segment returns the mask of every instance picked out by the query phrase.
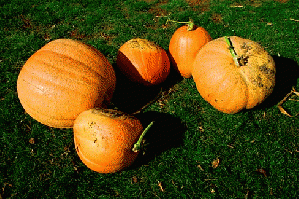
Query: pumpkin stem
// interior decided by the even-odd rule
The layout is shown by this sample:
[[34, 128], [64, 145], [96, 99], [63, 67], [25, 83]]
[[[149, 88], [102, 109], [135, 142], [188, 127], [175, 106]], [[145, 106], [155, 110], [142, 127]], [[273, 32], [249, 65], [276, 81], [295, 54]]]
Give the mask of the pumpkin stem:
[[167, 18], [166, 24], [169, 22], [178, 23], [187, 24], [188, 27], [187, 30], [190, 31], [194, 30], [195, 26], [194, 28], [195, 25], [192, 19], [188, 19], [190, 20], [187, 22], [181, 22], [173, 20], [172, 20], [169, 18]]
[[229, 37], [225, 36], [224, 38], [229, 47], [230, 52], [236, 65], [239, 67], [240, 67], [240, 62], [239, 64], [238, 58], [239, 58], [235, 51], [231, 41]]
[[133, 149], [131, 150], [134, 152], [138, 152], [141, 148], [142, 142], [145, 135], [150, 128], [153, 124], [154, 121], [152, 121], [144, 130], [138, 140], [134, 145]]

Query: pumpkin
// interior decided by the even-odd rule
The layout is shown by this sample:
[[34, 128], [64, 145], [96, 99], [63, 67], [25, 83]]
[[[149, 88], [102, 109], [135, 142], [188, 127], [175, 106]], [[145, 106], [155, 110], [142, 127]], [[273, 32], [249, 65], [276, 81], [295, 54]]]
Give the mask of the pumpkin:
[[118, 52], [117, 59], [117, 65], [121, 72], [126, 76], [132, 81], [147, 86], [156, 85], [162, 83], [167, 77], [170, 71], [170, 62], [167, 54], [165, 50], [154, 43], [145, 39], [136, 38], [128, 41], [121, 46]]
[[263, 47], [256, 42], [236, 36], [232, 36], [230, 37], [222, 37], [214, 40], [206, 44], [198, 53], [193, 64], [193, 68], [192, 75], [198, 91], [202, 97], [214, 107], [222, 112], [231, 114], [236, 113], [244, 109], [250, 109], [263, 102], [272, 92], [275, 85], [275, 72], [276, 74], [275, 64], [273, 58], [267, 53]]
[[19, 74], [17, 82], [17, 91], [20, 102], [27, 113], [35, 119], [40, 122], [51, 127], [64, 128], [72, 127], [75, 119], [80, 113], [91, 108], [106, 106], [112, 97], [116, 82], [115, 72], [108, 60], [96, 49], [79, 41], [68, 39], [58, 39], [50, 42], [33, 54], [26, 62]]
[[172, 36], [169, 44], [169, 48], [170, 60], [172, 64], [181, 75], [186, 78], [190, 78], [192, 70], [193, 62], [199, 50], [207, 43], [212, 39], [210, 35], [203, 27], [199, 27], [195, 25], [192, 21], [189, 21], [188, 24], [181, 27], [176, 30]]
[[138, 156], [140, 146], [135, 146], [141, 143], [143, 132], [143, 127], [139, 120], [135, 117], [113, 109], [91, 109], [81, 113], [76, 119], [73, 126], [75, 148], [79, 157], [86, 166], [92, 170], [101, 173], [113, 173], [124, 169], [131, 165]]

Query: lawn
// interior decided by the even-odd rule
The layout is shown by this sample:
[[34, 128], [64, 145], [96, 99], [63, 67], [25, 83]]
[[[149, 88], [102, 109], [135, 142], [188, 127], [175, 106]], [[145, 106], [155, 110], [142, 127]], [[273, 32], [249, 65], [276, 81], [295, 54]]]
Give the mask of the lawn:
[[[237, 198], [296, 198], [299, 194], [299, 117], [290, 117], [280, 111], [277, 105], [293, 88], [299, 91], [299, 46], [298, 37], [299, 15], [299, 2], [295, 0], [226, 0], [173, 0], [83, 1], [67, 0], [41, 2], [36, 0], [22, 1], [17, 0], [5, 1], [1, 0], [0, 15], [1, 54], [0, 61], [0, 130], [0, 198]], [[26, 60], [36, 51], [50, 41], [60, 38], [76, 39], [93, 46], [102, 52], [115, 67], [117, 52], [121, 45], [132, 38], [145, 38], [156, 43], [167, 50], [171, 36], [182, 24], [166, 23], [167, 17], [179, 21], [187, 21], [191, 18], [196, 24], [205, 28], [214, 39], [224, 36], [234, 35], [253, 40], [261, 44], [275, 60], [277, 72], [275, 90], [260, 106], [234, 114], [221, 113], [204, 100], [197, 91], [193, 78], [183, 79], [173, 70], [167, 80], [161, 85], [149, 88], [133, 84], [120, 77], [114, 95], [112, 106], [128, 113], [138, 112], [136, 116], [145, 124], [155, 121], [145, 138], [147, 144], [145, 150], [131, 167], [121, 172], [110, 174], [102, 174], [91, 171], [80, 160], [74, 147], [72, 129], [63, 129], [51, 128], [41, 124], [26, 114], [18, 98], [16, 86], [17, 77]], [[292, 116], [299, 112], [299, 97], [292, 95], [282, 106]]]

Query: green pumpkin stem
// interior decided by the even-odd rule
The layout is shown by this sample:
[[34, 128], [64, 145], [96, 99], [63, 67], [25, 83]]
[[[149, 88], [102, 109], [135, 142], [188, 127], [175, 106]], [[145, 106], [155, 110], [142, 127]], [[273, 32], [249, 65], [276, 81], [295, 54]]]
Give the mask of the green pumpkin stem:
[[236, 52], [235, 51], [231, 41], [229, 37], [225, 36], [224, 38], [229, 47], [230, 52], [236, 65], [239, 67], [240, 67], [240, 64], [238, 60], [239, 58]]
[[187, 22], [181, 22], [173, 20], [172, 21], [169, 17], [166, 22], [166, 24], [169, 22], [178, 23], [187, 24], [188, 27], [187, 30], [190, 31], [194, 30], [195, 27], [193, 26], [195, 25], [192, 19], [188, 19], [190, 20]]
[[138, 152], [141, 148], [142, 142], [145, 135], [150, 128], [153, 124], [154, 121], [152, 121], [144, 130], [138, 140], [134, 145], [133, 149], [131, 150], [134, 152]]

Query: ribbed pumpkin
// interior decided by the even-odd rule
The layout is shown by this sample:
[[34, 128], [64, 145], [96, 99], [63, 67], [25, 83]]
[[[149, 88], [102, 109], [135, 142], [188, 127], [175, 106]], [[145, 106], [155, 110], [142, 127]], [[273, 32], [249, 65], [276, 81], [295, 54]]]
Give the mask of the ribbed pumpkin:
[[255, 42], [248, 39], [245, 39], [235, 36], [228, 37], [222, 37], [214, 40], [206, 44], [198, 53], [194, 62], [192, 74], [198, 91], [204, 99], [217, 109], [225, 113], [236, 113], [243, 109], [251, 109], [265, 100], [265, 98], [271, 94], [275, 85], [275, 72], [276, 74], [275, 64], [273, 58], [266, 52], [262, 46]]
[[212, 39], [210, 35], [203, 27], [199, 27], [195, 25], [191, 20], [188, 24], [177, 29], [172, 36], [169, 45], [170, 60], [172, 64], [183, 77], [187, 78], [191, 77], [192, 68], [194, 60], [199, 50], [208, 42]]
[[58, 39], [48, 43], [29, 58], [21, 70], [17, 82], [17, 88], [18, 96], [23, 107], [28, 114], [38, 121], [51, 127], [65, 128], [72, 127], [75, 119], [80, 113], [94, 107], [102, 107], [111, 100], [113, 92], [115, 88], [116, 79], [114, 70], [104, 55], [94, 48], [79, 41], [68, 39]]
[[118, 52], [117, 59], [117, 65], [121, 72], [127, 76], [131, 81], [139, 83], [147, 86], [156, 85], [162, 83], [167, 77], [170, 71], [170, 62], [167, 54], [165, 50], [154, 43], [145, 39], [136, 38], [128, 41], [121, 46]]
[[73, 129], [74, 131], [74, 141], [77, 154], [85, 165], [92, 170], [101, 173], [113, 173], [124, 169], [132, 164], [138, 155], [138, 152], [133, 152], [134, 145], [138, 140], [143, 130], [142, 125], [138, 119], [132, 116], [127, 115], [117, 110], [105, 109], [91, 109], [81, 113], [75, 120]]

